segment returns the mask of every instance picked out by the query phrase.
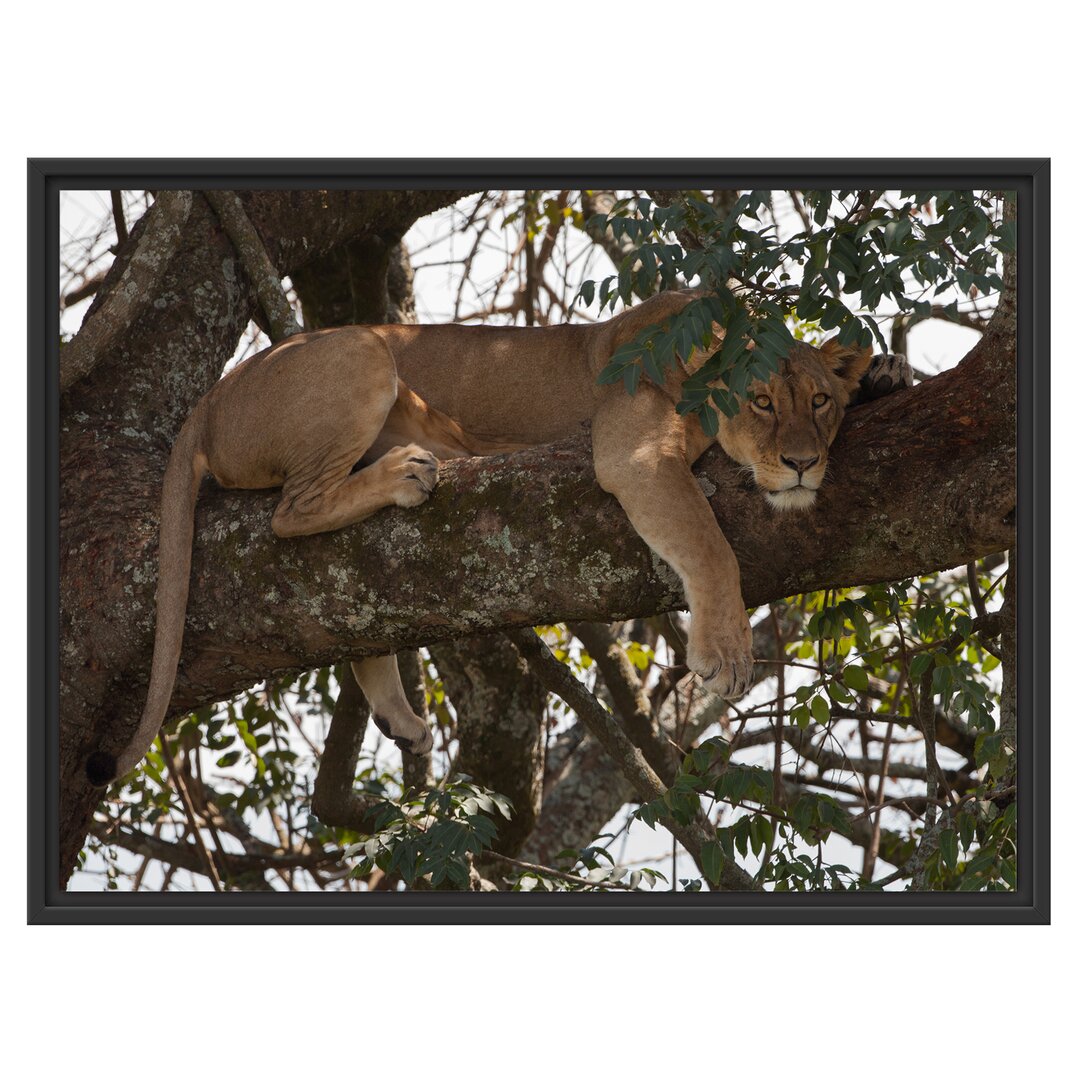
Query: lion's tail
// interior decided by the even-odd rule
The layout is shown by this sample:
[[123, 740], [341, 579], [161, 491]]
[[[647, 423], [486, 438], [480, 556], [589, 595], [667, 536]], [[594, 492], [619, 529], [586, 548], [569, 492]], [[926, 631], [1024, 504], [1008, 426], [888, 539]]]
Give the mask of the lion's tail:
[[163, 722], [172, 696], [181, 649], [189, 587], [196, 502], [201, 481], [208, 464], [200, 446], [202, 429], [201, 416], [198, 410], [184, 425], [171, 452], [163, 480], [160, 527], [158, 579], [156, 593], [156, 628], [148, 695], [137, 731], [128, 747], [117, 757], [101, 751], [91, 754], [86, 765], [87, 776], [94, 784], [102, 784], [126, 773], [140, 761], [149, 749]]

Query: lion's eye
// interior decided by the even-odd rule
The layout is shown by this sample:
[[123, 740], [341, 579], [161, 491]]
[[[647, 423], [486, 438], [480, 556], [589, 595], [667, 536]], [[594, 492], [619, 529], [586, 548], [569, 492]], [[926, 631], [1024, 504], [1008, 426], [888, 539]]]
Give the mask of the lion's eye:
[[828, 395], [823, 393], [817, 393], [812, 400], [813, 408], [822, 408], [830, 399]]
[[772, 411], [773, 406], [770, 398], [766, 395], [759, 395], [755, 397], [753, 402], [755, 406], [763, 410]]

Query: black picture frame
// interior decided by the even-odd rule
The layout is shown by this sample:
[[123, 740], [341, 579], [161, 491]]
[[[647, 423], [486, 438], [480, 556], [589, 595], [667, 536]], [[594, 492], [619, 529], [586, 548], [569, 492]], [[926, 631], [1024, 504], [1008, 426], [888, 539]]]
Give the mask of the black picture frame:
[[[543, 160], [33, 159], [28, 162], [28, 841], [28, 922], [35, 924], [195, 923], [407, 923], [641, 923], [655, 921], [702, 923], [1049, 923], [1050, 913], [1049, 605], [1050, 587], [1049, 446], [1050, 162], [1028, 159], [795, 159]], [[643, 185], [660, 187], [861, 188], [900, 186], [925, 189], [986, 188], [1017, 191], [1018, 249], [1017, 421], [1017, 587], [1018, 837], [1018, 890], [1012, 893], [745, 894], [733, 893], [578, 894], [497, 893], [241, 894], [65, 893], [56, 879], [58, 836], [59, 559], [59, 433], [58, 330], [55, 291], [58, 278], [59, 192], [64, 189], [299, 188], [405, 189], [626, 187]]]

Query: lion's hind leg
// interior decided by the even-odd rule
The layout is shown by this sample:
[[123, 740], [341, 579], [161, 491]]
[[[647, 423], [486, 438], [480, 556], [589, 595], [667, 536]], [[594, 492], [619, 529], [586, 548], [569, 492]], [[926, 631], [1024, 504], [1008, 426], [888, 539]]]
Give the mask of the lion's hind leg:
[[[282, 494], [271, 523], [276, 536], [291, 537], [335, 530], [360, 521], [386, 506], [414, 507], [427, 500], [438, 479], [438, 464], [434, 455], [415, 438], [388, 443], [383, 434], [397, 402], [399, 387], [392, 354], [382, 341], [361, 327], [307, 343], [291, 368], [273, 369], [282, 373], [273, 388], [276, 395], [288, 397], [290, 407], [263, 415], [249, 409], [245, 418], [248, 425], [247, 442], [263, 441], [271, 450], [263, 456], [263, 470], [281, 478]], [[363, 460], [365, 467], [354, 473], [354, 466]], [[236, 439], [235, 431], [222, 437]]]
[[353, 675], [370, 703], [375, 724], [384, 735], [391, 739], [404, 751], [418, 755], [429, 753], [434, 742], [427, 723], [413, 712], [404, 694], [395, 655], [367, 657], [351, 663]]
[[360, 521], [386, 506], [415, 507], [426, 501], [437, 483], [438, 463], [434, 455], [416, 444], [393, 447], [371, 464], [354, 473], [349, 472], [347, 466], [312, 476], [298, 475], [287, 479], [270, 524], [278, 537], [291, 537], [335, 530]]

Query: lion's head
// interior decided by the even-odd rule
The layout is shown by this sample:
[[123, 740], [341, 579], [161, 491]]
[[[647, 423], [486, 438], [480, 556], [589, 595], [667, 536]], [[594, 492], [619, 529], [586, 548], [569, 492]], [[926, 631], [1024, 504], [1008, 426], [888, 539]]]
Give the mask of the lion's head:
[[842, 346], [834, 339], [817, 348], [800, 342], [767, 382], [758, 380], [751, 384], [748, 398], [737, 415], [731, 418], [720, 416], [718, 440], [727, 455], [748, 469], [772, 506], [781, 510], [809, 508], [813, 503], [826, 471], [828, 450], [835, 437], [848, 404], [871, 360], [872, 350]]

